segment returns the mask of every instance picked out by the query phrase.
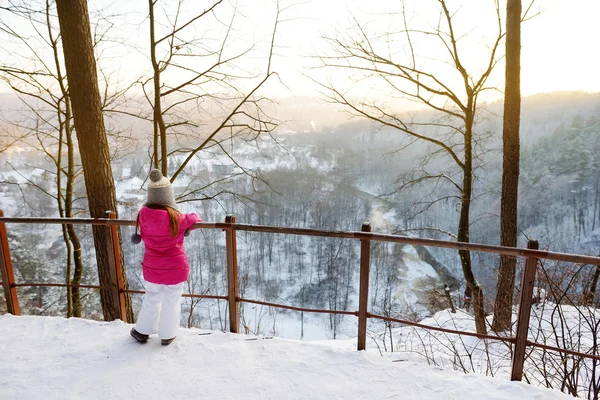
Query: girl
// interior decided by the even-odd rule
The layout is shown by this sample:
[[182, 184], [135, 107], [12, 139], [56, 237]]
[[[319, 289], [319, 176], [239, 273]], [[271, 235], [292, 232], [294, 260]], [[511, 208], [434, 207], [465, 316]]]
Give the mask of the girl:
[[[143, 240], [145, 245], [145, 252], [142, 264], [143, 268], [143, 276], [146, 283], [146, 292], [136, 325], [130, 333], [138, 342], [146, 343], [150, 334], [158, 333], [162, 345], [168, 345], [175, 339], [180, 323], [180, 303], [184, 282], [188, 279], [189, 267], [183, 244], [184, 236], [186, 236], [194, 223], [202, 221], [196, 213], [182, 214], [177, 210], [172, 187], [168, 178], [163, 176], [159, 170], [153, 169], [150, 173], [150, 181], [147, 192], [147, 200], [137, 216], [136, 232], [130, 239], [136, 244]], [[140, 234], [136, 233], [139, 226]]]

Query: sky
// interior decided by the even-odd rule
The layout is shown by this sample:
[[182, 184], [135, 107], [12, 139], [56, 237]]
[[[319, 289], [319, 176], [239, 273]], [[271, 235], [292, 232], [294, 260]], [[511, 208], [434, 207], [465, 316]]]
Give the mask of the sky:
[[[282, 23], [277, 27], [276, 52], [271, 66], [279, 73], [284, 84], [274, 79], [263, 90], [274, 97], [318, 96], [321, 89], [313, 80], [323, 83], [331, 81], [347, 85], [348, 74], [344, 71], [316, 69], [315, 55], [330, 54], [331, 48], [321, 37], [352, 32], [353, 17], [374, 35], [397, 29], [401, 21], [398, 16], [383, 15], [391, 11], [399, 11], [399, 0], [280, 0]], [[535, 17], [522, 24], [522, 95], [556, 91], [600, 91], [600, 79], [596, 76], [600, 68], [600, 53], [594, 50], [600, 29], [597, 18], [600, 13], [600, 0], [535, 0], [530, 13]], [[112, 19], [115, 24], [112, 31], [128, 46], [111, 44], [107, 47], [105, 64], [124, 82], [133, 81], [150, 71], [148, 52], [147, 3], [140, 0], [133, 2], [122, 2], [111, 0], [94, 0], [90, 2], [90, 10], [106, 8], [114, 15], [123, 15]], [[256, 50], [244, 61], [243, 67], [260, 75], [266, 64], [266, 47], [272, 32], [276, 0], [227, 0], [220, 7], [218, 18], [227, 22], [234, 4], [238, 6], [237, 31], [232, 33], [231, 49], [242, 49], [252, 43], [257, 44]], [[463, 58], [474, 61], [475, 71], [481, 66], [476, 64], [487, 57], [487, 48], [495, 31], [493, 0], [447, 0], [455, 14], [457, 26], [467, 36], [461, 40]], [[407, 12], [412, 26], [426, 27], [437, 22], [437, 0], [407, 1]], [[438, 50], [424, 41], [415, 51], [426, 59], [440, 59]], [[499, 88], [503, 87], [503, 66], [501, 61], [490, 83]], [[383, 91], [372, 86], [353, 83], [353, 89], [361, 93], [373, 91], [378, 95]], [[199, 1], [187, 1], [189, 9], [184, 17], [196, 11], [200, 4], [211, 4], [213, 0]], [[197, 34], [210, 39], [215, 25], [197, 29]], [[12, 48], [6, 48], [2, 58], [10, 61]], [[174, 75], [165, 77], [176, 82], [179, 77]], [[501, 93], [493, 92], [491, 98], [501, 97]], [[506, 1], [502, 0], [501, 8], [503, 15]], [[529, 5], [529, 0], [523, 0], [524, 9]], [[441, 66], [430, 65], [434, 72]], [[0, 18], [7, 20], [6, 13], [1, 13]], [[8, 90], [0, 84], [0, 93]], [[450, 81], [457, 81], [449, 75]]]
[[[600, 0], [535, 0], [530, 14], [536, 16], [522, 24], [522, 91], [523, 95], [555, 91], [584, 91], [595, 92], [600, 91], [600, 79], [597, 74], [600, 69], [600, 53], [596, 48], [600, 33], [598, 18], [600, 14]], [[399, 1], [322, 0], [305, 5], [305, 17], [295, 23], [304, 33], [293, 37], [285, 35], [292, 49], [300, 49], [307, 54], [313, 46], [317, 46], [319, 33], [330, 31], [332, 26], [342, 28], [350, 26], [350, 12], [362, 22], [374, 20], [377, 12], [390, 8], [398, 10]], [[451, 5], [462, 4], [456, 15], [465, 19], [474, 30], [472, 34], [477, 36], [485, 32], [477, 23], [492, 25], [481, 13], [493, 11], [490, 0], [449, 1]], [[413, 9], [414, 13], [427, 15], [428, 9], [435, 6], [436, 0], [420, 0], [421, 6]], [[529, 5], [529, 0], [523, 0], [524, 9]], [[297, 89], [301, 92], [308, 91], [307, 85], [302, 85], [305, 89]], [[497, 68], [503, 73], [504, 64], [500, 64]], [[295, 50], [291, 53], [295, 56], [301, 51]], [[429, 14], [435, 22], [436, 15]], [[487, 2], [489, 7], [482, 10]], [[505, 1], [500, 6], [505, 9]]]
[[597, 74], [600, 69], [600, 54], [597, 50], [597, 41], [600, 36], [600, 24], [598, 24], [598, 15], [600, 15], [600, 1], [592, 0], [571, 0], [567, 1], [553, 0], [539, 1], [542, 10], [541, 14], [523, 25], [522, 72], [522, 89], [525, 94], [562, 90], [573, 90], [595, 92], [600, 91], [600, 79]]

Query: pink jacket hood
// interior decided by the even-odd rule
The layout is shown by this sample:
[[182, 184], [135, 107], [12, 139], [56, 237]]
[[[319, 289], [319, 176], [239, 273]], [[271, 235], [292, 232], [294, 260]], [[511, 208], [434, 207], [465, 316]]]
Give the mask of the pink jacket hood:
[[168, 212], [164, 210], [157, 210], [146, 207], [142, 207], [139, 214], [139, 222], [140, 234], [145, 246], [145, 252], [142, 264], [144, 279], [150, 283], [172, 285], [187, 281], [189, 273], [189, 266], [184, 246], [184, 234], [194, 223], [203, 221], [196, 213], [180, 214], [179, 221], [179, 230], [176, 237], [170, 236], [170, 222]]

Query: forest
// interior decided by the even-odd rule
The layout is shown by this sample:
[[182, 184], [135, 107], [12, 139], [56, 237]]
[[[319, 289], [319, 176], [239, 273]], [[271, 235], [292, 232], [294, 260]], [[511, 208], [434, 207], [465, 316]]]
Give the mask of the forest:
[[[184, 200], [186, 191], [232, 176], [202, 193], [208, 198], [220, 191], [231, 193], [211, 200], [181, 202], [181, 210], [198, 212], [205, 221], [223, 221], [226, 215], [234, 215], [242, 223], [338, 230], [359, 230], [362, 222], [370, 222], [374, 231], [444, 239], [456, 228], [456, 201], [441, 201], [424, 211], [421, 205], [433, 198], [434, 184], [396, 194], [387, 192], [421, 155], [416, 151], [389, 152], [402, 144], [402, 138], [392, 131], [376, 131], [369, 122], [344, 123], [326, 132], [276, 134], [255, 144], [238, 143], [231, 154], [247, 170], [261, 171], [259, 185], [219, 153], [192, 164], [188, 176], [174, 189]], [[547, 249], [593, 255], [600, 244], [598, 175], [593, 173], [598, 167], [600, 121], [596, 117], [600, 99], [597, 95], [568, 94], [538, 95], [524, 100], [523, 131], [532, 133], [524, 138], [523, 146], [519, 246], [523, 246], [528, 237], [537, 239]], [[268, 301], [278, 299], [292, 305], [345, 310], [357, 308], [358, 262], [358, 243], [337, 239], [239, 232], [240, 291], [247, 297]], [[461, 303], [461, 272], [455, 251], [430, 248], [429, 253], [448, 273], [432, 268], [426, 255], [401, 245], [381, 244], [373, 248], [371, 307], [418, 321], [447, 306], [442, 297], [444, 284], [451, 285], [456, 302]], [[18, 216], [58, 216], [52, 197], [51, 163], [34, 148], [17, 147], [1, 168], [2, 181], [12, 183], [2, 188], [4, 214]], [[20, 282], [60, 282], [64, 279], [66, 252], [60, 230], [57, 226], [10, 225], [10, 245]], [[203, 230], [195, 232], [187, 241], [193, 273], [187, 288], [190, 293], [226, 294], [224, 234]], [[472, 242], [498, 244], [499, 148], [489, 152], [477, 174], [473, 215]], [[145, 199], [144, 182], [149, 167], [145, 152], [132, 152], [113, 164], [121, 218], [133, 219]], [[302, 316], [261, 307], [243, 315], [245, 325], [255, 333], [284, 335], [295, 338], [304, 337]], [[22, 291], [30, 314], [63, 315], [67, 303], [62, 289], [31, 289]], [[225, 329], [226, 311], [218, 301], [203, 300], [198, 304], [189, 303], [187, 325]], [[311, 316], [314, 325], [308, 338], [349, 337], [355, 334], [354, 322]], [[496, 289], [498, 259], [474, 252], [475, 273], [492, 299]], [[125, 263], [132, 288], [144, 290], [141, 269], [142, 249], [124, 240]], [[82, 241], [84, 265], [82, 282], [97, 282], [90, 227], [76, 226]], [[100, 318], [97, 294], [87, 293], [84, 316]], [[83, 182], [75, 186], [76, 210], [86, 210]], [[496, 132], [489, 143], [498, 147], [500, 120], [486, 122], [486, 129]], [[546, 115], [547, 102], [563, 112]], [[574, 164], [563, 149], [580, 156]], [[33, 246], [45, 250], [39, 255], [28, 250]], [[131, 236], [132, 227], [124, 227], [123, 237]], [[418, 230], [435, 226], [438, 230]], [[485, 308], [491, 313], [491, 300]]]

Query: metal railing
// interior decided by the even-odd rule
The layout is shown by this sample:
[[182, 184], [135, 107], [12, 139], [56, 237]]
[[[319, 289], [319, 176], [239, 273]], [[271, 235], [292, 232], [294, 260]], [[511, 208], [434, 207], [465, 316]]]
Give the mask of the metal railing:
[[[505, 342], [515, 345], [512, 357], [511, 380], [522, 380], [523, 370], [527, 347], [535, 347], [600, 361], [600, 356], [593, 354], [583, 353], [538, 343], [528, 340], [530, 311], [533, 300], [533, 290], [538, 259], [543, 259], [595, 265], [600, 265], [600, 257], [554, 252], [539, 250], [537, 241], [529, 240], [527, 248], [513, 248], [473, 243], [465, 243], [373, 233], [369, 224], [364, 224], [360, 231], [338, 231], [300, 228], [278, 227], [235, 223], [235, 217], [227, 216], [224, 223], [196, 223], [193, 228], [202, 229], [219, 229], [225, 231], [226, 241], [227, 275], [228, 289], [227, 296], [188, 294], [184, 297], [216, 299], [228, 301], [230, 332], [239, 333], [239, 303], [243, 302], [304, 312], [358, 316], [358, 333], [357, 350], [364, 350], [366, 346], [367, 318], [374, 318], [430, 330]], [[484, 252], [526, 258], [525, 268], [524, 268], [515, 337], [504, 337], [437, 327], [371, 313], [368, 309], [370, 263], [370, 250], [372, 241], [387, 242]], [[17, 316], [20, 312], [16, 288], [44, 286], [59, 287], [73, 286], [116, 291], [122, 321], [126, 320], [124, 293], [142, 294], [145, 292], [124, 288], [121, 272], [117, 226], [135, 226], [135, 221], [116, 219], [115, 213], [110, 213], [110, 218], [15, 218], [5, 217], [0, 209], [0, 270], [2, 274], [2, 283], [9, 312]], [[242, 231], [355, 239], [360, 241], [360, 275], [358, 311], [315, 309], [273, 303], [239, 297], [236, 235], [236, 231]], [[114, 254], [110, 261], [116, 273], [116, 281], [112, 286], [76, 285], [45, 283], [33, 283], [17, 284], [14, 279], [6, 228], [7, 223], [27, 224], [94, 225], [106, 226], [110, 231]]]

